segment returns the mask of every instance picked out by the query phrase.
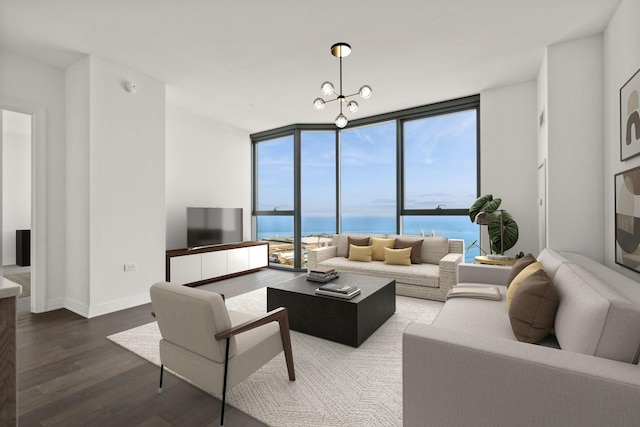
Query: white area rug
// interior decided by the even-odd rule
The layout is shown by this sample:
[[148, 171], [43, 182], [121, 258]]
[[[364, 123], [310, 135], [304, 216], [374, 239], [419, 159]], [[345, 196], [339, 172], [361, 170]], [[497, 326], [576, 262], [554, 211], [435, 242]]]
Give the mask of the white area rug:
[[[227, 393], [227, 403], [271, 426], [402, 426], [402, 332], [411, 321], [431, 323], [440, 310], [443, 304], [439, 302], [396, 296], [396, 313], [357, 349], [293, 331], [291, 335], [296, 375], [296, 382], [289, 382], [283, 354], [279, 355], [243, 382]], [[158, 343], [161, 334], [154, 322], [107, 337], [112, 341], [159, 366]], [[228, 308], [249, 313], [261, 314], [266, 312], [266, 287], [227, 300]]]

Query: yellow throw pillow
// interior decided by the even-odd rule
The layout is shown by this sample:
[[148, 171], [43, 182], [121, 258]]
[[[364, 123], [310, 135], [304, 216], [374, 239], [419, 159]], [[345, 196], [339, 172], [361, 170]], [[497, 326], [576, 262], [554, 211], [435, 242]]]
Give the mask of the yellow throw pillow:
[[385, 255], [384, 248], [394, 248], [396, 240], [395, 238], [389, 239], [375, 238], [371, 238], [373, 249], [372, 260], [377, 261], [385, 261]]
[[516, 276], [511, 282], [507, 290], [506, 298], [507, 306], [509, 307], [514, 296], [517, 290], [523, 281], [528, 277], [537, 271], [543, 268], [541, 262], [533, 262], [527, 266], [519, 273]]
[[410, 247], [399, 249], [393, 249], [384, 247], [385, 258], [384, 261], [385, 264], [404, 265], [411, 266], [411, 252], [412, 248]]
[[373, 246], [358, 246], [351, 244], [349, 250], [349, 255], [348, 259], [352, 261], [371, 262], [372, 260]]

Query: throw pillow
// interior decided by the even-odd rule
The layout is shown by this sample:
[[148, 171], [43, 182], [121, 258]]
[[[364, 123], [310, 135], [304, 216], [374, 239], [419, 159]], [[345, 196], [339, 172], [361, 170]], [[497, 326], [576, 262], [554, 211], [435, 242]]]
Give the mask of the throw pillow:
[[421, 253], [423, 241], [422, 239], [416, 240], [411, 240], [398, 238], [396, 240], [395, 247], [396, 249], [411, 248], [411, 264], [422, 264]]
[[446, 237], [429, 236], [424, 238], [422, 246], [421, 261], [425, 263], [435, 264], [438, 265], [441, 259], [449, 253], [449, 239]]
[[523, 281], [514, 296], [509, 309], [509, 317], [512, 329], [519, 342], [536, 343], [543, 340], [553, 328], [559, 301], [559, 295], [555, 286], [544, 270], [539, 269]]
[[395, 246], [396, 239], [392, 239], [372, 238], [371, 241], [373, 248], [373, 252], [372, 259], [375, 261], [385, 261], [385, 253], [384, 248], [394, 248]]
[[371, 262], [372, 258], [373, 246], [359, 246], [351, 244], [349, 251], [349, 260], [352, 261]]
[[534, 262], [525, 267], [511, 282], [507, 290], [506, 297], [506, 302], [508, 307], [509, 307], [513, 298], [519, 287], [525, 279], [537, 271], [543, 269], [542, 264], [538, 262]]
[[532, 263], [536, 262], [536, 258], [530, 253], [517, 260], [513, 265], [507, 280], [507, 287], [509, 287], [514, 278], [526, 267]]
[[412, 264], [411, 260], [412, 248], [410, 247], [399, 249], [385, 248], [384, 249], [385, 254], [384, 263], [386, 264], [401, 265], [405, 265], [409, 266]]
[[349, 235], [348, 240], [347, 251], [345, 257], [349, 259], [350, 250], [352, 245], [359, 246], [368, 246], [369, 244], [369, 237], [361, 237], [363, 238], [350, 237]]

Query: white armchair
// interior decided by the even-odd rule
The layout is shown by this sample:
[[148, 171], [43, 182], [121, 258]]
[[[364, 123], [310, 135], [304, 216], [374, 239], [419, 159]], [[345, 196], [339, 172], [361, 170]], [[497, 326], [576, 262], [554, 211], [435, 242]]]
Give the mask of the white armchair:
[[280, 308], [258, 317], [248, 314], [226, 309], [223, 297], [217, 293], [161, 282], [153, 285], [150, 290], [151, 300], [162, 338], [159, 343], [161, 364], [159, 393], [162, 393], [162, 379], [164, 366], [181, 375], [208, 392], [222, 395], [221, 422], [223, 426], [226, 390], [234, 387], [282, 351], [284, 350], [289, 379], [294, 382], [295, 376], [287, 312], [285, 308]]

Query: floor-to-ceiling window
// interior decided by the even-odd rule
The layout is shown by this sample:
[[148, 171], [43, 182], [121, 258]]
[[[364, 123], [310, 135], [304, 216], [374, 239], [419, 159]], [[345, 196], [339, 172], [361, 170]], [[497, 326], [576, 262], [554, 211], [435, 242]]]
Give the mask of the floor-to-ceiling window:
[[304, 264], [307, 250], [330, 244], [331, 238], [338, 230], [336, 211], [337, 202], [336, 185], [336, 150], [337, 144], [335, 131], [302, 131], [300, 138], [300, 161], [301, 237], [302, 259]]
[[469, 220], [468, 209], [477, 197], [477, 169], [478, 117], [476, 108], [468, 110], [403, 121], [402, 156], [403, 185], [401, 193], [402, 207], [401, 213], [402, 233], [409, 235], [437, 235], [464, 239], [467, 245], [478, 239], [478, 226]]
[[270, 240], [270, 262], [294, 267], [294, 186], [295, 182], [294, 171], [294, 135], [289, 135], [268, 140], [256, 145], [254, 155], [255, 170], [254, 191], [254, 205], [255, 229], [258, 240]]
[[396, 121], [385, 122], [346, 129], [340, 133], [341, 191], [341, 232], [352, 233], [395, 234], [397, 229], [396, 218], [397, 203], [396, 192]]
[[[479, 227], [471, 222], [467, 210], [479, 194], [479, 95], [467, 98], [351, 121], [345, 129], [339, 129], [332, 125], [296, 125], [252, 135], [254, 167], [254, 191], [253, 196], [254, 238], [270, 240], [271, 263], [301, 268], [306, 265], [306, 250], [327, 244], [335, 232], [419, 235], [435, 235], [464, 239], [467, 246], [479, 238]], [[469, 261], [477, 254], [477, 249], [471, 249], [466, 256]]]

